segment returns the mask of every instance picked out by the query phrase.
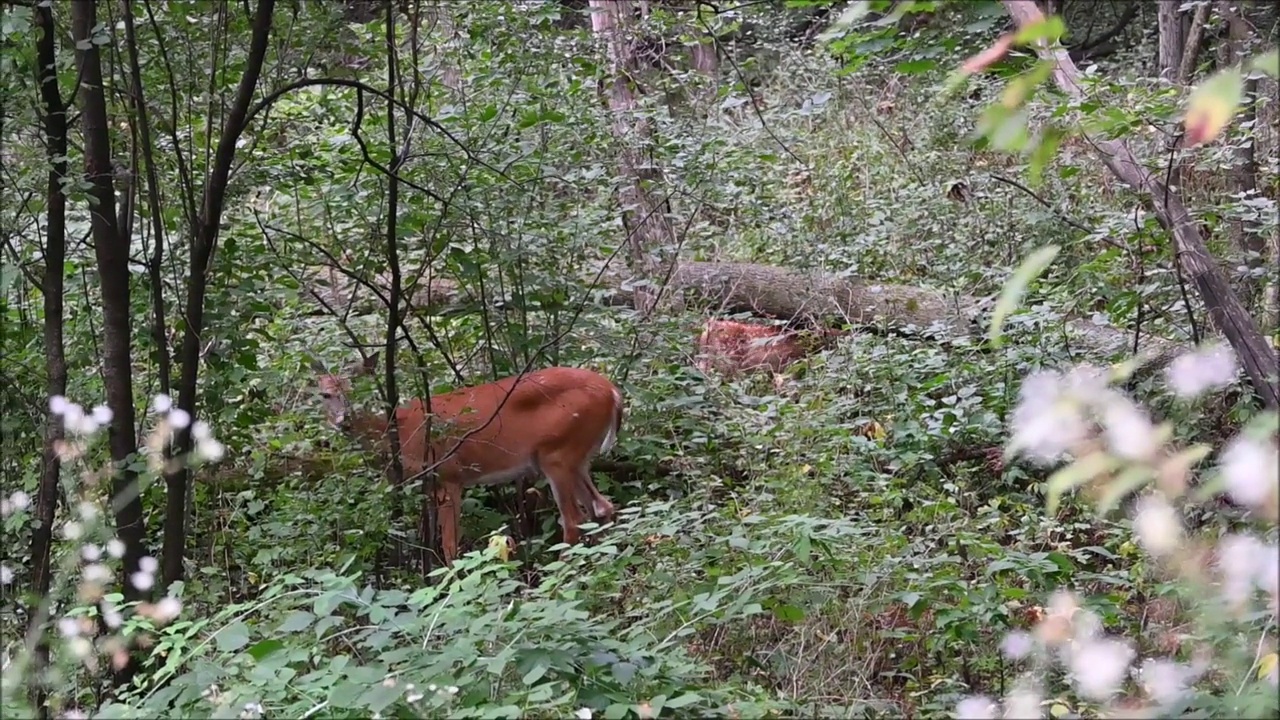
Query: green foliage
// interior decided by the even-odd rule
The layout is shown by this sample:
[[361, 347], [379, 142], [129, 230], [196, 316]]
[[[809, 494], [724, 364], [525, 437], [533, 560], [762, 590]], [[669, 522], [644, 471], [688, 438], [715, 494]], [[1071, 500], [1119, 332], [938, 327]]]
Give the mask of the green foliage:
[[[1179, 118], [1180, 93], [1144, 71], [1141, 48], [1083, 67], [1086, 98], [1070, 104], [1048, 90], [1051, 68], [1027, 52], [1038, 39], [1072, 42], [1073, 21], [1054, 18], [1010, 38], [1023, 48], [956, 85], [949, 72], [989, 45], [1008, 23], [1000, 3], [854, 2], [839, 10], [814, 53], [786, 33], [808, 0], [789, 0], [790, 11], [759, 5], [693, 15], [656, 5], [638, 28], [637, 112], [653, 135], [620, 141], [600, 90], [611, 68], [584, 15], [561, 3], [456, 3], [432, 18], [398, 18], [397, 64], [418, 119], [396, 111], [398, 139], [406, 147], [396, 222], [401, 268], [411, 291], [399, 361], [401, 399], [552, 363], [600, 368], [624, 389], [628, 410], [615, 458], [634, 468], [594, 475], [623, 514], [589, 546], [562, 548], [548, 507], [513, 561], [496, 553], [513, 524], [503, 489], [470, 488], [463, 505], [464, 558], [429, 578], [392, 564], [393, 546], [417, 554], [419, 487], [393, 490], [370, 458], [325, 426], [313, 397], [310, 358], [338, 366], [354, 358], [348, 341], [382, 345], [386, 310], [368, 287], [387, 288], [388, 164], [386, 104], [366, 91], [323, 83], [283, 93], [244, 136], [205, 304], [199, 412], [229, 449], [226, 460], [195, 475], [181, 617], [166, 624], [108, 594], [124, 621], [98, 638], [144, 641], [142, 673], [95, 716], [263, 716], [638, 717], [698, 715], [947, 716], [967, 694], [1000, 692], [1015, 665], [999, 648], [1008, 631], [1031, 630], [1058, 588], [1072, 587], [1109, 634], [1133, 638], [1143, 657], [1163, 657], [1186, 615], [1157, 616], [1156, 600], [1195, 601], [1142, 547], [1129, 520], [1110, 516], [1155, 476], [1088, 453], [1058, 474], [1001, 454], [1025, 377], [1085, 355], [1073, 318], [1124, 337], [1112, 362], [1149, 335], [1180, 337], [1201, 303], [1186, 293], [1164, 230], [1100, 169], [1079, 129], [1164, 151], [1149, 123]], [[987, 301], [992, 344], [952, 330], [928, 336], [868, 317], [833, 348], [806, 359], [786, 385], [705, 377], [690, 367], [698, 314], [677, 312], [645, 318], [594, 301], [627, 274], [619, 156], [636, 141], [679, 244], [655, 250], [685, 259], [754, 261], [833, 273], [869, 288], [904, 284]], [[159, 178], [167, 336], [152, 334], [151, 199], [138, 198], [132, 313], [139, 406], [161, 389], [159, 363], [183, 331], [189, 216], [183, 189], [198, 186], [246, 57], [251, 20], [240, 5], [134, 5]], [[31, 9], [15, 5], [0, 18], [0, 81], [4, 86], [0, 372], [3, 497], [36, 494], [45, 406], [41, 294], [28, 276], [41, 267], [47, 173], [39, 124]], [[355, 22], [338, 2], [279, 9], [260, 96], [297, 78], [338, 78], [387, 87], [384, 18]], [[48, 596], [52, 709], [93, 709], [110, 651], [84, 654], [58, 622], [104, 612], [78, 593], [85, 542], [106, 543], [109, 528], [68, 533], [80, 516], [63, 506], [54, 527], [55, 584]], [[69, 181], [66, 337], [70, 397], [100, 398], [98, 288], [81, 177]], [[1274, 614], [1196, 627], [1229, 671], [1206, 679], [1182, 709], [1219, 717], [1268, 711], [1267, 654], [1238, 640], [1274, 633]], [[1198, 405], [1166, 397], [1162, 382], [1130, 378], [1190, 467], [1255, 413], [1244, 394]], [[8, 659], [31, 659], [23, 640], [34, 516], [29, 507], [3, 517], [11, 583], [0, 616]], [[1212, 231], [1240, 222], [1264, 238], [1277, 227], [1274, 198], [1210, 192], [1188, 177], [1196, 220]], [[1235, 166], [1234, 149], [1266, 139], [1258, 125], [1225, 123], [1221, 141], [1187, 160], [1210, 179]], [[113, 147], [122, 159], [137, 141], [120, 58], [110, 59]], [[1050, 676], [1042, 689], [1047, 711], [1097, 713], [1066, 677]], [[1219, 113], [1245, 72], [1274, 70], [1274, 49], [1209, 85]], [[715, 34], [722, 65], [713, 77], [684, 67], [681, 52]], [[22, 662], [5, 666], [3, 714], [29, 715]], [[157, 481], [143, 491], [149, 547], [159, 549], [166, 491]], [[1189, 504], [1185, 515], [1213, 534], [1237, 529], [1241, 519]], [[74, 54], [60, 45], [57, 72], [66, 98], [76, 87]], [[1100, 467], [1119, 471], [1101, 497], [1076, 495]], [[1221, 245], [1224, 260], [1260, 278], [1258, 258]], [[1224, 489], [1216, 471], [1204, 469], [1197, 504]], [[381, 405], [377, 378], [355, 392], [360, 405]], [[82, 466], [64, 469], [63, 488], [80, 492]], [[449, 286], [439, 305], [424, 297], [427, 283]], [[71, 138], [71, 167], [83, 167], [78, 137]], [[100, 37], [121, 41], [113, 18]]]

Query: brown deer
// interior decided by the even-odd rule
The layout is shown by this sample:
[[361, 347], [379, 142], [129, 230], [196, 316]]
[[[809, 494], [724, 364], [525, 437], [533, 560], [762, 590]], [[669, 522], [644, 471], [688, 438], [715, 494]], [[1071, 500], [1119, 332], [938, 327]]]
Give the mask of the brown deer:
[[[558, 507], [565, 543], [578, 543], [585, 511], [604, 524], [614, 519], [614, 505], [598, 491], [589, 474], [593, 457], [614, 447], [625, 411], [620, 390], [601, 374], [585, 369], [554, 367], [430, 397], [430, 405], [420, 399], [411, 400], [394, 411], [406, 480], [434, 469], [444, 562], [451, 564], [458, 554], [460, 509], [464, 487], [501, 484], [545, 474]], [[388, 451], [386, 414], [352, 409], [349, 378], [332, 374], [313, 361], [319, 389], [330, 424], [358, 440], [367, 450]], [[372, 373], [380, 353], [376, 353], [354, 368], [354, 374]]]
[[777, 386], [779, 374], [789, 365], [813, 352], [833, 337], [844, 333], [836, 330], [822, 330], [820, 334], [794, 330], [773, 326], [710, 318], [704, 325], [698, 341], [698, 358], [694, 366], [706, 375], [713, 370], [730, 377], [743, 373], [767, 370], [773, 372]]

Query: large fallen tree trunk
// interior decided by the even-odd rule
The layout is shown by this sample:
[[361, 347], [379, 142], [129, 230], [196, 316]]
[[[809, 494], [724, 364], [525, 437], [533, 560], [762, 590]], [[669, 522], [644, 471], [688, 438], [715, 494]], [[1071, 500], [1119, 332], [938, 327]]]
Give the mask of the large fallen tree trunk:
[[[1221, 331], [1237, 354], [1254, 388], [1268, 408], [1280, 408], [1280, 390], [1277, 386], [1277, 357], [1207, 249], [1196, 224], [1182, 200], [1179, 189], [1167, 186], [1142, 164], [1125, 142], [1094, 137], [1089, 139], [1102, 162], [1120, 179], [1142, 194], [1153, 209], [1161, 225], [1172, 234], [1177, 252], [1177, 262], [1190, 278], [1204, 302], [1211, 321]], [[1041, 58], [1053, 63], [1053, 77], [1056, 85], [1074, 99], [1083, 99], [1078, 70], [1064, 48], [1039, 43], [1036, 51]], [[1020, 28], [1035, 24], [1045, 18], [1033, 0], [1004, 0], [1004, 6]]]
[[[663, 296], [678, 306], [709, 307], [725, 313], [745, 312], [824, 326], [847, 324], [857, 329], [940, 338], [978, 338], [985, 330], [984, 314], [993, 302], [986, 298], [947, 294], [926, 288], [860, 281], [818, 271], [807, 271], [748, 263], [681, 262], [668, 280]], [[1064, 340], [1075, 355], [1101, 362], [1136, 352], [1148, 371], [1164, 365], [1188, 346], [1149, 334], [1138, 338], [1123, 330], [1077, 319], [1064, 322]], [[611, 303], [626, 304], [630, 295], [622, 289], [613, 292]]]

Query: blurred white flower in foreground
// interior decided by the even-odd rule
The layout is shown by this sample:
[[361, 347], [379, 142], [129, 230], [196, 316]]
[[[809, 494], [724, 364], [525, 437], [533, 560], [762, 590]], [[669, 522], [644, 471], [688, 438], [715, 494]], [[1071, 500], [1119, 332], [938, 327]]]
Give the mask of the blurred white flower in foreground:
[[1163, 494], [1156, 492], [1141, 496], [1135, 504], [1133, 528], [1139, 542], [1152, 556], [1159, 557], [1168, 555], [1180, 546], [1183, 536], [1183, 527], [1177, 510], [1171, 505]]
[[1171, 705], [1185, 696], [1200, 673], [1196, 668], [1165, 659], [1148, 658], [1144, 660], [1140, 669], [1135, 674], [1142, 688], [1153, 701], [1160, 705]]
[[1003, 717], [1009, 720], [1028, 720], [1032, 718], [1040, 718], [1042, 714], [1040, 709], [1042, 698], [1039, 692], [1031, 683], [1022, 681], [1005, 697]]
[[1208, 390], [1226, 385], [1234, 379], [1237, 371], [1236, 356], [1231, 348], [1220, 343], [1214, 343], [1184, 354], [1173, 361], [1166, 370], [1166, 379], [1171, 390], [1180, 397], [1189, 398], [1197, 396]]
[[1277, 503], [1277, 490], [1280, 485], [1280, 457], [1274, 444], [1266, 443], [1244, 436], [1239, 436], [1233, 440], [1223, 452], [1221, 459], [1221, 470], [1227, 493], [1234, 502], [1256, 510], [1269, 503]]
[[1113, 638], [1090, 639], [1072, 648], [1070, 653], [1069, 664], [1072, 679], [1080, 693], [1088, 699], [1096, 701], [1106, 701], [1117, 691], [1128, 673], [1129, 665], [1136, 653], [1127, 642]]
[[997, 717], [998, 707], [990, 698], [984, 695], [977, 695], [966, 698], [956, 705], [955, 716], [956, 720], [993, 720]]
[[1034, 640], [1030, 634], [1022, 631], [1011, 631], [1005, 635], [1000, 645], [1001, 652], [1008, 658], [1014, 660], [1020, 659], [1028, 655], [1034, 648]]
[[1011, 438], [1008, 449], [1010, 454], [1023, 454], [1031, 460], [1046, 465], [1054, 463], [1073, 447], [1088, 437], [1089, 428], [1079, 400], [1070, 392], [1066, 378], [1056, 371], [1041, 371], [1032, 374], [1024, 381], [1019, 391], [1019, 399], [1011, 417]]

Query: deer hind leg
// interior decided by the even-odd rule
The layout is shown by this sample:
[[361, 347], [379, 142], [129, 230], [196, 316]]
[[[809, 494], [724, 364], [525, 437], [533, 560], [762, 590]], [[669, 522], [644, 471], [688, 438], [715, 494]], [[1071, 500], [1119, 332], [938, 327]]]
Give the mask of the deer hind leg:
[[435, 490], [441, 538], [441, 546], [446, 565], [451, 565], [458, 554], [459, 540], [459, 531], [462, 487], [458, 484], [437, 481], [437, 486]]
[[539, 463], [539, 467], [548, 480], [559, 511], [564, 543], [575, 544], [580, 541], [580, 526], [585, 517], [579, 506], [584, 497], [580, 467], [577, 463], [569, 462], [559, 458], [552, 457], [542, 459]]

